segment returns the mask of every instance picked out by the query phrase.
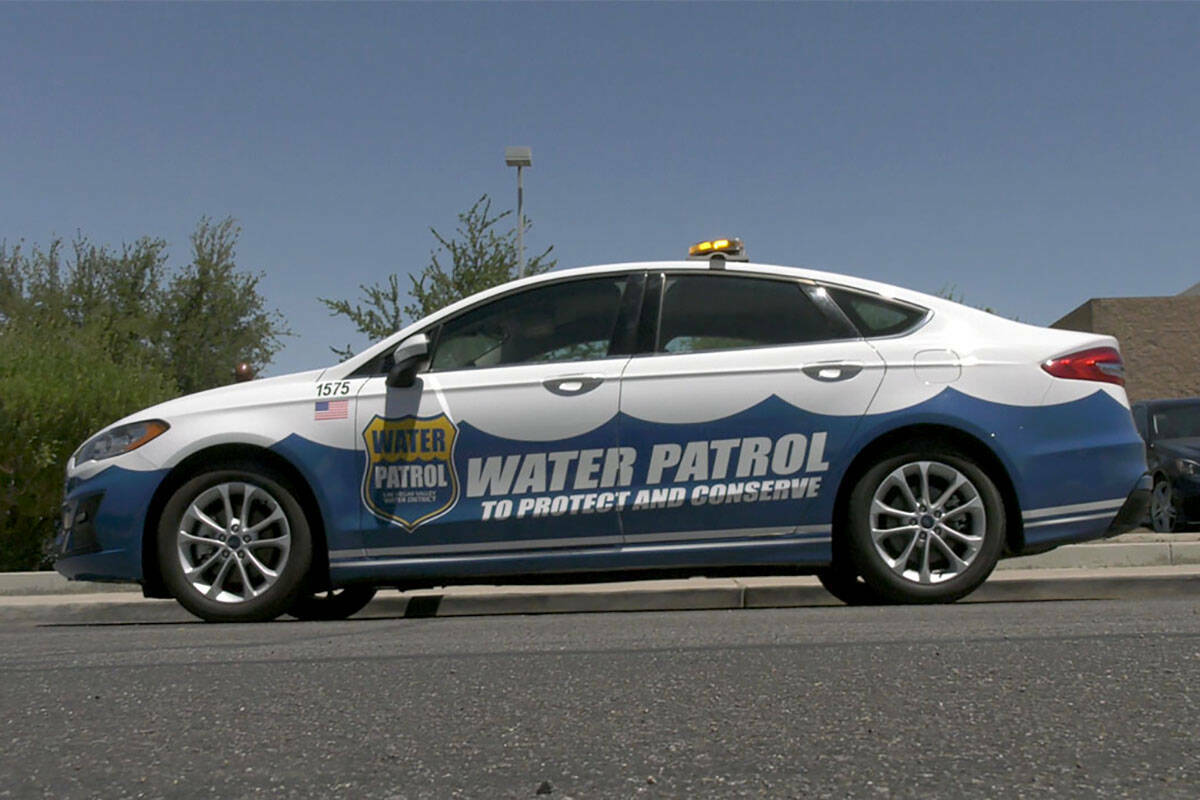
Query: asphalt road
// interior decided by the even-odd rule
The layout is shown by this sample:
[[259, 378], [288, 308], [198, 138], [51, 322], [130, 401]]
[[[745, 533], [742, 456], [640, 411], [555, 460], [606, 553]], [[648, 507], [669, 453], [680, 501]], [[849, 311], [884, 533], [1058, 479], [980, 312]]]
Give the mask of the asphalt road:
[[551, 798], [695, 797], [1081, 797], [1200, 797], [1200, 600], [1192, 599], [970, 604], [929, 608], [847, 608], [374, 620], [241, 626], [182, 624], [0, 627], [0, 797], [536, 797], [539, 787]]

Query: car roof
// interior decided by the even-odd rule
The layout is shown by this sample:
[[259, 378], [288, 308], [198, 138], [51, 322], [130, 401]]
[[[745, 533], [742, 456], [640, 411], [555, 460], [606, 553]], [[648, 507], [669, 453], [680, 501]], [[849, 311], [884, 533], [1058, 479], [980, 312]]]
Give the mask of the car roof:
[[427, 316], [415, 321], [338, 365], [340, 371], [354, 370], [413, 333], [418, 325], [434, 323], [461, 310], [499, 295], [548, 282], [591, 275], [598, 276], [643, 271], [672, 272], [715, 272], [781, 276], [843, 287], [929, 308], [963, 307], [951, 301], [881, 282], [830, 272], [799, 267], [751, 262], [729, 261], [718, 267], [709, 260], [684, 260], [680, 261], [658, 261], [626, 262], [558, 269], [504, 283], [455, 302]]
[[832, 272], [802, 267], [766, 263], [718, 260], [721, 266], [714, 266], [712, 260], [694, 260], [625, 262], [553, 270], [535, 277], [550, 279], [575, 275], [598, 274], [633, 271], [706, 271], [734, 273], [743, 272], [758, 274], [771, 274], [811, 280], [817, 282], [836, 284], [887, 296], [914, 295], [921, 294], [900, 287], [880, 282]]

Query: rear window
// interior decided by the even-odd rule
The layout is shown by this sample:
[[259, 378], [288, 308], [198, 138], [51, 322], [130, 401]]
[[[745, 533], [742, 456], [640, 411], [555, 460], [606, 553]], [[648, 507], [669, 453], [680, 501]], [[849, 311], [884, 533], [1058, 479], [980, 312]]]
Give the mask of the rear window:
[[792, 281], [725, 275], [704, 274], [667, 277], [661, 309], [658, 351], [668, 353], [684, 353], [792, 344], [837, 339], [840, 333], [804, 293], [800, 285]]
[[828, 291], [830, 295], [864, 337], [897, 335], [913, 328], [928, 312], [924, 309], [847, 290], [830, 287]]

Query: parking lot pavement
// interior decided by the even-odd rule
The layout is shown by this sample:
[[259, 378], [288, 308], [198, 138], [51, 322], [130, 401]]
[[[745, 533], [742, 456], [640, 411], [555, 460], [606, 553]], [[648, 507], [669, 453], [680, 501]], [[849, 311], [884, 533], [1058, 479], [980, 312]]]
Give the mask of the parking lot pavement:
[[46, 625], [0, 623], [0, 797], [111, 798], [197, 797], [514, 798], [1051, 798], [1195, 798], [1200, 796], [1200, 766], [1193, 743], [1200, 716], [1195, 677], [1200, 666], [1200, 601], [1194, 597], [1075, 602], [963, 603], [941, 607], [819, 608], [409, 619], [249, 625], [162, 624]]

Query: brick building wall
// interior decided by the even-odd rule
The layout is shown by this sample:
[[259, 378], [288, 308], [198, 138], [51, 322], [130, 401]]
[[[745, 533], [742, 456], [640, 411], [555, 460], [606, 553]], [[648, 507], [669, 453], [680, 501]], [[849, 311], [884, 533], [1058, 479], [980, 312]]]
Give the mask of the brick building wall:
[[1126, 387], [1131, 401], [1150, 399], [1200, 396], [1200, 295], [1186, 294], [1166, 297], [1098, 298], [1089, 300], [1054, 323], [1049, 327], [1113, 335], [1118, 339], [1126, 368]]

